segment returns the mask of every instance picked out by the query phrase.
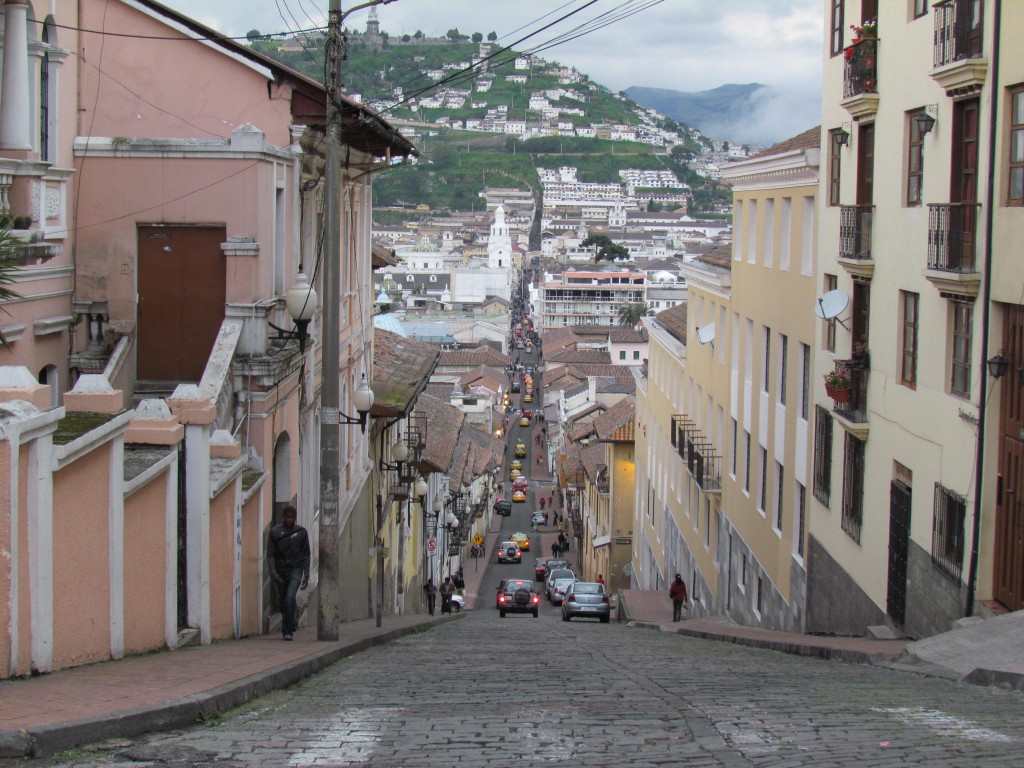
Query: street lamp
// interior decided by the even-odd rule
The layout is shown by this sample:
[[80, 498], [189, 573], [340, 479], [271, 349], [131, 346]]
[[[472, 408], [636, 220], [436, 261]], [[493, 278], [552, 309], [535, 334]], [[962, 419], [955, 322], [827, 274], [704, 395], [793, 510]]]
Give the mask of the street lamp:
[[285, 301], [287, 312], [295, 324], [300, 347], [300, 353], [304, 353], [306, 342], [309, 337], [307, 332], [308, 326], [315, 312], [317, 304], [317, 295], [300, 265], [299, 270], [285, 296]]

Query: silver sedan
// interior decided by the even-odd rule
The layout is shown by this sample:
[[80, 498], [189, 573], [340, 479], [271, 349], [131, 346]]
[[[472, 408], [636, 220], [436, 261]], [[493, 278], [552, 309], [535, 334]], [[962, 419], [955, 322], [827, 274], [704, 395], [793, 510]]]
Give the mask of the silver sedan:
[[608, 623], [610, 619], [610, 604], [608, 595], [603, 584], [595, 582], [586, 582], [576, 581], [569, 587], [562, 600], [561, 608], [563, 621], [568, 621], [572, 618], [582, 616], [599, 618], [602, 623]]

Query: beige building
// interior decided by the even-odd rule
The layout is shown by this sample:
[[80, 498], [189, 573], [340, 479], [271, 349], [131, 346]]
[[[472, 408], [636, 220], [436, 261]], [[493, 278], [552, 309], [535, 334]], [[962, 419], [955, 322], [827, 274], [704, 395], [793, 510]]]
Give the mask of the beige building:
[[[822, 177], [818, 292], [833, 291], [816, 333], [814, 466], [810, 507], [808, 631], [859, 633], [883, 622], [912, 638], [945, 631], [953, 620], [993, 600], [1012, 610], [1024, 609], [1024, 547], [1019, 500], [1022, 469], [1020, 398], [1024, 315], [1019, 237], [1024, 228], [1024, 66], [1017, 43], [1024, 32], [1024, 4], [971, 1], [886, 3], [828, 0], [826, 16], [822, 146], [826, 155]], [[850, 388], [826, 395], [821, 378], [831, 370]]]
[[[796, 631], [804, 630], [807, 576], [806, 559], [806, 504], [809, 468], [812, 348], [815, 333], [814, 300], [815, 215], [819, 161], [820, 127], [816, 127], [744, 161], [727, 166], [722, 175], [733, 184], [734, 226], [731, 308], [716, 299], [701, 280], [690, 279], [692, 333], [712, 339], [705, 344], [713, 353], [692, 356], [687, 379], [709, 402], [689, 421], [724, 420], [725, 438], [716, 443], [728, 447], [722, 481], [722, 527], [718, 549], [722, 579], [713, 608], [744, 624]], [[727, 366], [728, 385], [723, 388], [721, 370], [702, 371], [696, 362], [705, 360]], [[708, 431], [720, 435], [723, 425], [714, 422]]]

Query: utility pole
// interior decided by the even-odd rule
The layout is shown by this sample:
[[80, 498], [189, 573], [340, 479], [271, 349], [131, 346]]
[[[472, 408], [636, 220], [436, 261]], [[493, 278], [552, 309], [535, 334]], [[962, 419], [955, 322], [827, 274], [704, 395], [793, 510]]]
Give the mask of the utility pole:
[[339, 347], [340, 325], [341, 213], [341, 139], [342, 63], [345, 57], [342, 22], [349, 13], [394, 0], [371, 0], [342, 13], [340, 0], [330, 0], [325, 51], [326, 59], [326, 107], [325, 228], [323, 270], [323, 304], [324, 308], [321, 377], [320, 459], [319, 498], [320, 502], [317, 640], [335, 641], [339, 638], [340, 598], [338, 542], [340, 535], [339, 507], [340, 455], [339, 415], [340, 411], [340, 360]]

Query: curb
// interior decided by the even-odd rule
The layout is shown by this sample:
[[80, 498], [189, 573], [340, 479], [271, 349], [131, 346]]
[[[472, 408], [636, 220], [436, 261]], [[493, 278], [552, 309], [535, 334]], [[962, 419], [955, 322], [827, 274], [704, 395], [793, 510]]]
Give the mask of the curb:
[[175, 701], [29, 729], [0, 731], [0, 758], [42, 758], [81, 744], [98, 742], [116, 738], [129, 738], [150, 732], [192, 725], [198, 721], [232, 709], [273, 691], [287, 687], [320, 671], [341, 659], [432, 626], [440, 622], [458, 620], [459, 614], [447, 618], [384, 631], [380, 634], [328, 648], [226, 685]]

